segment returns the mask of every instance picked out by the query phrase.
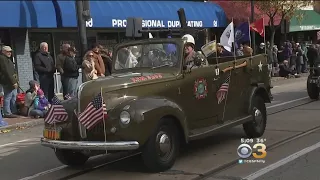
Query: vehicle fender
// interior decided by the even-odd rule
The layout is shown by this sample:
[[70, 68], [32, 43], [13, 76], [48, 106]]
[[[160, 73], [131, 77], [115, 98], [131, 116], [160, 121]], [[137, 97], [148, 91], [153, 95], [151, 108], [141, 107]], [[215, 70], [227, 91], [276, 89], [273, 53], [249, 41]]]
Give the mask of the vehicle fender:
[[[122, 138], [126, 139], [130, 138], [133, 139], [138, 140], [140, 144], [144, 144], [157, 127], [158, 123], [161, 118], [171, 118], [174, 122], [182, 132], [184, 136], [184, 139], [187, 143], [188, 127], [186, 120], [185, 114], [180, 106], [174, 102], [165, 98], [161, 97], [147, 97], [145, 98], [139, 98], [131, 101], [125, 105], [130, 105], [129, 111], [133, 122], [127, 127], [131, 129], [123, 134]], [[131, 133], [139, 131], [141, 133]]]
[[251, 86], [251, 89], [249, 90], [249, 94], [248, 98], [249, 97], [246, 103], [248, 108], [248, 109], [249, 114], [252, 108], [252, 99], [257, 95], [263, 98], [266, 104], [267, 103], [271, 103], [271, 100], [268, 93], [267, 88], [266, 88], [264, 83], [258, 83], [256, 84]]

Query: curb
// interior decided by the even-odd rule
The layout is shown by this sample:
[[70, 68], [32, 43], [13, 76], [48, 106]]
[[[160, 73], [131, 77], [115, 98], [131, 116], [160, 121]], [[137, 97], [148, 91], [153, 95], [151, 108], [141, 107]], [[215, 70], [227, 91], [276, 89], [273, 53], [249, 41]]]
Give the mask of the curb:
[[0, 130], [15, 129], [21, 127], [25, 127], [27, 128], [39, 125], [43, 125], [44, 124], [44, 120], [42, 119], [38, 119], [34, 120], [26, 122], [18, 123], [2, 127], [0, 127]]

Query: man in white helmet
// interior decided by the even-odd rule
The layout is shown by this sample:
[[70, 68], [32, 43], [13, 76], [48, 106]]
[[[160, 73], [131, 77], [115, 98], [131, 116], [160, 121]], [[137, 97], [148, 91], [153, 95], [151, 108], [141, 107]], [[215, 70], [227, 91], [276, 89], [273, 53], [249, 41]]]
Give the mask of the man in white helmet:
[[194, 47], [195, 49], [195, 41], [193, 36], [189, 34], [185, 34], [182, 38], [185, 44], [184, 43], [185, 59], [185, 63], [186, 65], [191, 67], [194, 66], [194, 62], [195, 58], [199, 58], [202, 59], [202, 65], [200, 66], [207, 66], [208, 64], [208, 63], [205, 57], [200, 53], [195, 52]]

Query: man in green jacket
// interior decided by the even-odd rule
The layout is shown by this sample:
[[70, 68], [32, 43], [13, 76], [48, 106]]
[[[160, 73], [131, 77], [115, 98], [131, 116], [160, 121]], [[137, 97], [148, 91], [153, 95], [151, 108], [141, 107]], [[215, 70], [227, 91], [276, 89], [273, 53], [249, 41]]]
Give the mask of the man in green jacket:
[[10, 46], [5, 46], [2, 48], [2, 52], [0, 55], [0, 83], [2, 84], [4, 92], [4, 105], [3, 109], [5, 118], [16, 118], [17, 116], [13, 114], [17, 113], [16, 104], [16, 100], [18, 84], [17, 76], [14, 65], [10, 58], [11, 58], [12, 54], [12, 50]]

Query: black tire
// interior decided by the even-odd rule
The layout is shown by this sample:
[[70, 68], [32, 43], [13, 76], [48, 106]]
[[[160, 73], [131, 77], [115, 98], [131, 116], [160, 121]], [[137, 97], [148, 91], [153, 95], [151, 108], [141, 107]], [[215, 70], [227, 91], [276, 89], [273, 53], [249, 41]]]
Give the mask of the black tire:
[[[152, 134], [148, 140], [144, 145], [142, 149], [142, 158], [147, 168], [152, 172], [161, 172], [169, 169], [174, 165], [176, 158], [178, 155], [180, 146], [179, 137], [179, 129], [174, 123], [172, 119], [161, 119], [158, 124], [156, 131]], [[165, 137], [164, 133], [168, 136], [170, 140], [168, 144], [170, 144], [170, 150], [166, 153], [161, 152], [159, 143], [160, 137]]]
[[319, 99], [319, 89], [316, 84], [312, 83], [309, 83], [310, 76], [309, 78], [308, 76], [307, 83], [307, 91], [308, 95], [310, 98], [311, 99], [315, 100]]
[[252, 119], [253, 117], [252, 121], [248, 122], [243, 124], [243, 128], [246, 134], [249, 138], [255, 138], [260, 137], [264, 134], [266, 126], [267, 119], [267, 115], [265, 103], [263, 98], [259, 96], [254, 96], [254, 97], [252, 100], [252, 107], [251, 109]]
[[59, 161], [64, 164], [69, 166], [76, 167], [81, 166], [85, 164], [89, 158], [89, 156], [83, 154], [83, 153], [71, 150], [67, 150], [57, 149], [55, 153]]

